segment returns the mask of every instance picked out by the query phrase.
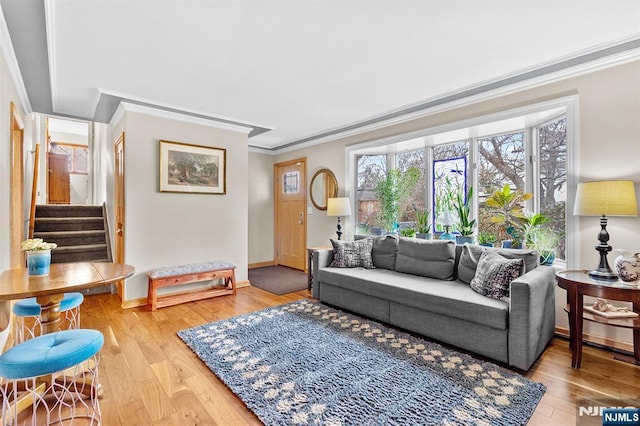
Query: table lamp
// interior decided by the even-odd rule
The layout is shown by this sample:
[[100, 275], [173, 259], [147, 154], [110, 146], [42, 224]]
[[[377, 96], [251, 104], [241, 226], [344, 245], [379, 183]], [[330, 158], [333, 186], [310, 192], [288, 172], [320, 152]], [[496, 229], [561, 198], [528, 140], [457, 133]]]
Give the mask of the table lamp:
[[348, 197], [339, 197], [335, 198], [328, 198], [327, 203], [327, 216], [337, 216], [337, 230], [338, 240], [340, 240], [342, 235], [341, 216], [351, 216], [351, 211], [350, 202]]
[[450, 232], [450, 228], [454, 225], [455, 219], [451, 212], [447, 210], [442, 213], [442, 214], [438, 219], [438, 223], [442, 225], [445, 229], [445, 231], [440, 237], [441, 240], [456, 240], [456, 237]]
[[617, 280], [617, 274], [611, 270], [607, 260], [607, 253], [611, 251], [612, 247], [608, 245], [609, 235], [606, 229], [607, 221], [607, 216], [638, 216], [635, 188], [633, 181], [612, 180], [614, 181], [599, 181], [579, 183], [577, 189], [574, 210], [574, 215], [585, 216], [601, 216], [600, 221], [601, 229], [598, 235], [599, 244], [594, 247], [600, 253], [600, 260], [597, 268], [589, 272], [589, 276], [595, 279], [606, 280]]

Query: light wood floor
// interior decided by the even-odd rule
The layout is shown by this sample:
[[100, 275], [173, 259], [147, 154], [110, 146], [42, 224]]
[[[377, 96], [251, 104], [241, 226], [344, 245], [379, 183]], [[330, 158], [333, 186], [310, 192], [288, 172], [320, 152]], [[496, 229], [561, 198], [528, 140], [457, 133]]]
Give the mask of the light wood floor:
[[[99, 373], [104, 392], [101, 404], [104, 425], [229, 425], [260, 424], [258, 420], [245, 406], [195, 355], [176, 335], [176, 331], [311, 296], [307, 291], [278, 296], [253, 287], [239, 289], [236, 297], [228, 296], [164, 308], [152, 313], [144, 308], [122, 310], [117, 295], [86, 296], [82, 309], [82, 327], [97, 329], [104, 333], [105, 339]], [[567, 340], [556, 338], [526, 376], [547, 386], [547, 391], [531, 419], [531, 425], [573, 425], [576, 421], [576, 407], [582, 398], [612, 399], [640, 396], [640, 368], [614, 360], [610, 352], [590, 347], [584, 349], [581, 370], [570, 369], [570, 354]]]

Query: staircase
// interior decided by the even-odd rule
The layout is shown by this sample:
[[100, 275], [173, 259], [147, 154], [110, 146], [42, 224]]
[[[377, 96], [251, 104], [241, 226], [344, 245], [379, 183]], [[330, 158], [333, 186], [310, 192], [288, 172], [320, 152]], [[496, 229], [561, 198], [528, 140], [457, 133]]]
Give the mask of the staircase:
[[[112, 255], [108, 224], [104, 205], [100, 206], [86, 205], [36, 205], [33, 238], [41, 238], [45, 241], [55, 243], [59, 246], [51, 252], [51, 263], [58, 263], [92, 261], [97, 262], [112, 262]], [[91, 289], [83, 293], [88, 294], [108, 293], [112, 291], [112, 285], [107, 285], [102, 287]]]

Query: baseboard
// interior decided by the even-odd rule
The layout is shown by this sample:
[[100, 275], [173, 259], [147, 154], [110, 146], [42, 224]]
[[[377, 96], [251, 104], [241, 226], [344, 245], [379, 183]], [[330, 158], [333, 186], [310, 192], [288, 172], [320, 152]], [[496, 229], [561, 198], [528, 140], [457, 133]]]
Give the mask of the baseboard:
[[253, 263], [248, 264], [248, 269], [260, 268], [263, 267], [272, 266], [276, 265], [275, 260], [270, 260], [272, 261], [268, 261]]
[[[608, 338], [601, 336], [587, 333], [583, 333], [583, 341], [589, 342], [594, 344], [608, 347], [627, 352], [633, 353], [633, 343], [626, 342]], [[569, 338], [569, 330], [564, 327], [559, 327], [555, 326], [555, 333], [559, 335], [564, 337]]]
[[[143, 298], [133, 299], [123, 301], [121, 305], [121, 309], [127, 309], [134, 308], [147, 305], [147, 297]], [[248, 280], [246, 281], [242, 281], [236, 282], [236, 289], [250, 287], [251, 285]]]

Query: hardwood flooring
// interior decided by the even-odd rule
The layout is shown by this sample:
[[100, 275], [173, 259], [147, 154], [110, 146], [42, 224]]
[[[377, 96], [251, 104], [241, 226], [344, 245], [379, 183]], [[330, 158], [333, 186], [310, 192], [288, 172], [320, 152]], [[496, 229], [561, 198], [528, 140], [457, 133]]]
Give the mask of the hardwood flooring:
[[[104, 392], [101, 402], [104, 425], [252, 425], [261, 423], [253, 414], [196, 356], [176, 335], [179, 330], [311, 296], [306, 290], [286, 295], [278, 296], [253, 287], [239, 288], [237, 297], [227, 296], [163, 308], [151, 313], [145, 307], [122, 310], [117, 295], [98, 295], [86, 297], [81, 309], [83, 327], [100, 330], [106, 336], [99, 373]], [[554, 338], [544, 354], [524, 376], [543, 383], [548, 388], [530, 421], [530, 425], [576, 425], [577, 406], [583, 399], [614, 400], [624, 397], [635, 398], [640, 394], [640, 367], [613, 360], [611, 352], [591, 347], [585, 347], [580, 371], [570, 368], [571, 358], [567, 340]]]

